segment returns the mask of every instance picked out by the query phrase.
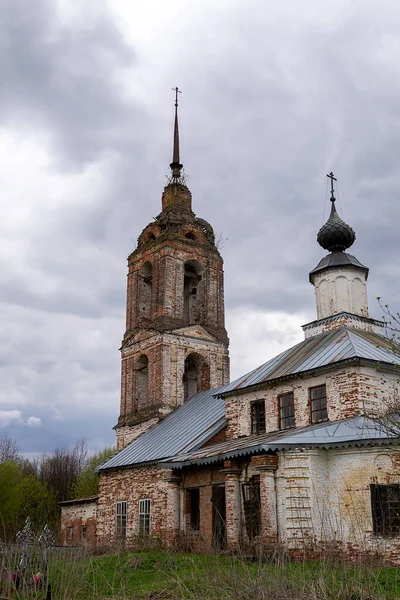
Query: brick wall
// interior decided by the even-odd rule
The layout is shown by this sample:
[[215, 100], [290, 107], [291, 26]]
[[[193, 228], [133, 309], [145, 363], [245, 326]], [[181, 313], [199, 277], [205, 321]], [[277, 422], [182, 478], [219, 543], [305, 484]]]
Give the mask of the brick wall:
[[[96, 545], [97, 509], [97, 502], [80, 503], [79, 502], [61, 507], [60, 545], [70, 545], [74, 546], [79, 545], [85, 542], [92, 547]], [[83, 527], [86, 527], [85, 537], [83, 537]]]
[[251, 401], [265, 400], [266, 422], [266, 432], [276, 431], [279, 427], [278, 396], [291, 391], [294, 395], [295, 415], [295, 421], [296, 427], [311, 425], [310, 398], [309, 388], [326, 384], [328, 417], [331, 421], [352, 417], [360, 413], [370, 413], [376, 410], [380, 410], [390, 398], [396, 397], [399, 392], [399, 382], [396, 374], [380, 372], [373, 368], [363, 367], [355, 367], [350, 365], [325, 374], [306, 378], [295, 377], [285, 382], [273, 384], [266, 384], [264, 389], [246, 392], [225, 398], [226, 416], [228, 420], [227, 439], [233, 439], [242, 435], [251, 435]]
[[400, 483], [399, 457], [400, 453], [397, 448], [390, 447], [360, 448], [349, 448], [334, 450], [309, 450], [285, 451], [281, 453], [279, 469], [277, 473], [278, 517], [280, 539], [290, 549], [303, 550], [307, 548], [317, 554], [331, 551], [356, 556], [363, 553], [381, 556], [395, 563], [400, 564], [400, 538], [393, 537], [374, 536], [371, 506], [370, 484], [379, 483]]
[[[183, 380], [185, 359], [193, 352], [204, 361], [198, 391], [221, 386], [229, 382], [228, 340], [224, 320], [224, 295], [223, 262], [216, 245], [212, 228], [207, 222], [197, 218], [191, 209], [191, 193], [184, 185], [173, 183], [166, 186], [162, 201], [163, 211], [143, 231], [138, 240], [138, 246], [128, 258], [126, 329], [122, 346], [121, 395], [119, 426], [125, 430], [117, 433], [119, 447], [142, 432], [148, 419], [148, 427], [153, 425], [152, 419], [166, 414], [184, 402], [184, 384]], [[148, 365], [147, 375], [141, 368], [143, 356], [147, 357]]]
[[166, 471], [159, 469], [155, 466], [149, 466], [102, 473], [100, 477], [98, 512], [97, 522], [98, 526], [97, 534], [99, 544], [107, 544], [115, 542], [116, 512], [116, 501], [127, 501], [127, 542], [138, 534], [139, 500], [148, 498], [151, 502], [151, 535], [162, 536], [167, 539], [170, 535], [170, 525], [168, 521], [168, 489], [171, 484], [166, 481]]

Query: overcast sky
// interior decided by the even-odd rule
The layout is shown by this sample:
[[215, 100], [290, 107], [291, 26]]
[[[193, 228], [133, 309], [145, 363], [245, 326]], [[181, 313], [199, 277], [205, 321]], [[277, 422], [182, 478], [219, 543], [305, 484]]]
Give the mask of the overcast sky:
[[119, 347], [124, 331], [126, 260], [143, 228], [160, 212], [162, 191], [171, 158], [174, 85], [184, 90], [180, 100], [181, 159], [184, 164], [196, 214], [210, 221], [221, 240], [225, 267], [226, 320], [230, 341], [232, 379], [237, 377], [304, 338], [300, 325], [316, 318], [314, 291], [307, 278], [325, 252], [316, 244], [316, 234], [329, 212], [326, 175], [332, 169], [339, 178], [339, 214], [356, 230], [357, 240], [351, 251], [370, 271], [368, 287], [371, 316], [381, 317], [376, 295], [399, 311], [400, 123], [400, 5], [397, 0], [173, 0], [0, 0], [0, 306], [0, 431], [13, 436], [25, 453], [51, 451], [58, 445], [68, 446], [84, 436], [93, 452], [115, 441], [112, 428], [119, 414]]

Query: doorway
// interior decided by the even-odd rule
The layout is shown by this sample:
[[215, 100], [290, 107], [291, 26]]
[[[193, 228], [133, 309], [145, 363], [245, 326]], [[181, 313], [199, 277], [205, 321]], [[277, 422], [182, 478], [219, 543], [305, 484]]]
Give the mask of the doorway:
[[214, 549], [221, 550], [226, 548], [226, 513], [225, 490], [225, 485], [214, 485], [212, 488], [212, 540]]

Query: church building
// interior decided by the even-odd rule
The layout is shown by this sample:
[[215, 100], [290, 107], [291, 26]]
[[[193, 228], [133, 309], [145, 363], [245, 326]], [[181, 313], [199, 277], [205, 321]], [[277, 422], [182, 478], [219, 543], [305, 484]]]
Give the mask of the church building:
[[[308, 275], [316, 296], [316, 320], [303, 326], [305, 340], [230, 383], [228, 341], [224, 320], [224, 286], [223, 261], [216, 245], [212, 226], [193, 212], [191, 193], [186, 185], [180, 161], [177, 104], [176, 100], [173, 154], [170, 179], [163, 192], [161, 213], [141, 232], [137, 247], [128, 258], [126, 329], [121, 348], [122, 367], [120, 416], [115, 426], [118, 452], [101, 466], [99, 496], [91, 501], [96, 508], [96, 540], [99, 545], [151, 535], [162, 538], [166, 545], [184, 541], [195, 549], [235, 551], [241, 547], [284, 548], [289, 552], [307, 551], [308, 555], [333, 547], [353, 554], [361, 552], [383, 553], [394, 562], [400, 554], [400, 455], [398, 438], [371, 418], [399, 393], [400, 348], [385, 336], [385, 324], [369, 317], [367, 295], [368, 268], [346, 251], [355, 242], [355, 232], [336, 213], [333, 172], [331, 178], [331, 214], [316, 239], [327, 253]], [[73, 526], [63, 517], [62, 532]], [[67, 517], [73, 520], [70, 502]]]

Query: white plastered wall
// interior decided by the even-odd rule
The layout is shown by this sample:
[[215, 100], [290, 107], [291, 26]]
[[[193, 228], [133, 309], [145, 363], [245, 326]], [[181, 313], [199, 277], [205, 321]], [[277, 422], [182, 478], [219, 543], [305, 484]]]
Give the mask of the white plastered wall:
[[316, 297], [317, 311], [317, 319], [324, 319], [342, 312], [346, 312], [358, 315], [364, 317], [368, 317], [368, 306], [365, 273], [358, 269], [337, 267], [317, 273], [314, 277], [314, 284]]

